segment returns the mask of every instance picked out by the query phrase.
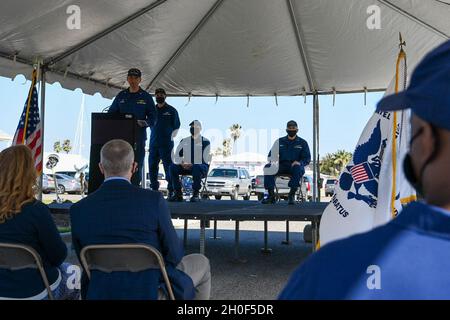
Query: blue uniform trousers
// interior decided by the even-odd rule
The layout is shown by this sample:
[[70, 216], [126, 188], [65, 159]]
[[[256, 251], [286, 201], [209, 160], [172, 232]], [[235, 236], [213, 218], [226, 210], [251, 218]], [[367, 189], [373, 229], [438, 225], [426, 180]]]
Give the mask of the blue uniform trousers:
[[297, 189], [300, 185], [300, 180], [304, 174], [305, 170], [301, 165], [297, 165], [293, 166], [291, 162], [281, 162], [278, 169], [277, 173], [271, 172], [275, 169], [271, 167], [271, 164], [267, 164], [264, 169], [264, 185], [265, 189], [270, 190], [274, 190], [276, 177], [278, 175], [282, 175], [286, 174], [292, 176], [288, 185], [291, 189]]
[[172, 184], [170, 177], [170, 165], [173, 163], [171, 155], [173, 147], [173, 142], [168, 146], [160, 147], [150, 146], [149, 161], [150, 186], [152, 190], [159, 190], [159, 184], [158, 180], [159, 164], [162, 160], [165, 173], [165, 177], [168, 184], [168, 191], [173, 192]]
[[180, 180], [179, 175], [193, 175], [193, 191], [198, 192], [201, 188], [201, 180], [207, 176], [208, 170], [208, 165], [204, 164], [194, 164], [191, 170], [187, 170], [183, 169], [181, 165], [172, 164], [170, 167], [170, 175], [171, 177], [173, 190], [180, 191], [182, 188]]

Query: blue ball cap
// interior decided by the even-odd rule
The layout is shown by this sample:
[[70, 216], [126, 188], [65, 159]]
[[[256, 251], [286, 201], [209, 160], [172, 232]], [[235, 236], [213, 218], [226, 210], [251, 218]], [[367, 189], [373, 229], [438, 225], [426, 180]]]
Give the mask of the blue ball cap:
[[129, 68], [128, 75], [128, 76], [132, 76], [141, 77], [142, 74], [140, 70], [136, 68], [131, 68], [130, 70]]
[[191, 126], [196, 126], [202, 128], [201, 122], [198, 120], [194, 120], [188, 125]]
[[395, 111], [407, 109], [411, 109], [413, 113], [422, 119], [442, 129], [450, 130], [450, 42], [449, 40], [432, 51], [422, 60], [413, 73], [409, 87], [405, 91], [392, 95], [386, 97], [379, 102], [377, 106], [377, 111]]

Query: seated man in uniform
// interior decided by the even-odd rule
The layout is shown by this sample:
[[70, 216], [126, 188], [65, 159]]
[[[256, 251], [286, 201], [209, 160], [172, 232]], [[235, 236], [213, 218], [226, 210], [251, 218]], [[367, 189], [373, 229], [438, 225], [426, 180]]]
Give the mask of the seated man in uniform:
[[210, 149], [210, 141], [202, 136], [200, 133], [202, 128], [201, 124], [198, 120], [194, 120], [190, 125], [191, 136], [183, 139], [178, 146], [175, 155], [174, 163], [170, 167], [170, 173], [172, 180], [173, 189], [175, 192], [173, 196], [167, 200], [171, 202], [183, 202], [182, 188], [179, 176], [182, 175], [193, 175], [193, 195], [190, 200], [192, 202], [196, 202], [200, 201], [199, 195], [201, 187], [201, 180], [206, 177], [209, 169], [209, 164], [211, 160]]
[[268, 196], [263, 199], [262, 204], [272, 204], [276, 202], [276, 199], [274, 191], [277, 175], [287, 174], [291, 176], [291, 179], [289, 185], [290, 190], [288, 200], [289, 204], [294, 204], [295, 196], [297, 190], [300, 185], [301, 179], [305, 172], [305, 167], [311, 162], [311, 157], [308, 143], [297, 135], [298, 131], [298, 125], [294, 120], [288, 122], [286, 131], [288, 135], [277, 140], [269, 153], [268, 158], [270, 163], [265, 166], [264, 171], [264, 187], [268, 192]]

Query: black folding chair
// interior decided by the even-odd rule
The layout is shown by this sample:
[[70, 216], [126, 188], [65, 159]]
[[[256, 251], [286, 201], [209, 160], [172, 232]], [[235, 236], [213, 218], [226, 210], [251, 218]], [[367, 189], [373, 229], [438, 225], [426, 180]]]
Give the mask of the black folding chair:
[[[276, 182], [278, 178], [285, 179], [290, 179], [293, 177], [289, 174], [279, 174], [275, 176], [275, 196], [278, 202], [279, 201], [281, 200], [281, 196], [279, 194], [279, 189]], [[303, 177], [301, 177], [300, 181], [300, 185], [297, 189], [295, 195], [295, 199], [297, 203], [301, 203], [305, 201], [304, 195], [302, 189], [303, 181]]]

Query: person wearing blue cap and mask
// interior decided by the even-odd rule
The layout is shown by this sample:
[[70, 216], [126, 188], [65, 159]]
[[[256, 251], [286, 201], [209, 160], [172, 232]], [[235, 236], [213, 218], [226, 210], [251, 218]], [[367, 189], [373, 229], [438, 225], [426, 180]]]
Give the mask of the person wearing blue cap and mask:
[[152, 127], [156, 120], [156, 113], [155, 104], [151, 95], [141, 88], [140, 85], [142, 78], [141, 70], [133, 68], [128, 71], [127, 80], [129, 88], [122, 91], [117, 95], [108, 111], [110, 113], [132, 114], [137, 120], [138, 124], [141, 128], [139, 142], [137, 146], [137, 155], [138, 171], [137, 175], [139, 184], [141, 182], [145, 155], [145, 146], [147, 138], [147, 127]]
[[202, 128], [201, 123], [197, 120], [195, 120], [190, 123], [190, 128], [191, 136], [183, 139], [180, 142], [175, 153], [175, 163], [170, 166], [170, 174], [173, 188], [175, 192], [168, 200], [170, 202], [183, 202], [182, 188], [179, 175], [193, 175], [193, 195], [190, 200], [192, 202], [196, 202], [200, 201], [199, 195], [201, 187], [201, 179], [205, 178], [208, 172], [211, 159], [210, 150], [210, 141], [200, 134]]
[[286, 299], [450, 299], [450, 109], [450, 42], [446, 42], [427, 55], [414, 71], [410, 85], [406, 91], [385, 98], [378, 103], [377, 111], [393, 111], [411, 109], [412, 114], [411, 123], [412, 136], [409, 154], [404, 161], [404, 174], [423, 200], [412, 203], [405, 207], [398, 217], [389, 223], [369, 232], [331, 243], [322, 248], [295, 271], [279, 298]]
[[262, 200], [262, 204], [274, 204], [276, 201], [275, 192], [276, 176], [279, 175], [286, 174], [291, 176], [291, 178], [288, 185], [290, 189], [288, 200], [288, 204], [293, 205], [295, 202], [295, 195], [297, 190], [300, 186], [301, 179], [305, 172], [305, 167], [311, 162], [311, 156], [309, 147], [307, 142], [298, 136], [298, 126], [296, 121], [291, 120], [287, 124], [286, 130], [287, 136], [278, 139], [274, 144], [268, 156], [270, 163], [265, 166], [264, 171], [264, 188], [268, 191], [268, 195]]
[[173, 163], [172, 158], [172, 152], [174, 145], [173, 139], [176, 135], [180, 126], [180, 120], [177, 110], [166, 102], [166, 91], [162, 88], [155, 89], [157, 119], [155, 124], [151, 129], [149, 161], [150, 183], [151, 190], [157, 191], [159, 188], [158, 175], [160, 162], [162, 161], [168, 185], [169, 197], [173, 196], [173, 189], [170, 177], [170, 165]]

